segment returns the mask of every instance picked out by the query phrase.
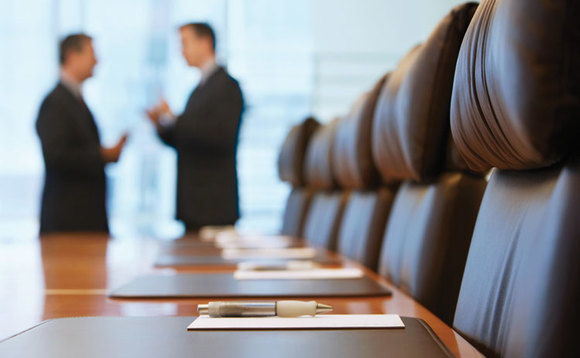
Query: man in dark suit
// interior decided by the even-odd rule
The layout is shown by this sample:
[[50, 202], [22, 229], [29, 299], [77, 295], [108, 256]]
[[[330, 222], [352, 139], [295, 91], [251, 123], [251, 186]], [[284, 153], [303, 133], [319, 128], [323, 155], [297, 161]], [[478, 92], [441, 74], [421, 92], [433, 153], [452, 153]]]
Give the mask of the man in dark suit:
[[184, 112], [178, 116], [174, 116], [166, 102], [162, 101], [158, 106], [148, 111], [148, 115], [156, 126], [159, 136], [164, 143], [176, 149], [178, 158], [177, 195], [177, 218], [184, 222], [188, 231], [196, 231], [201, 227], [207, 225], [232, 225], [239, 217], [238, 193], [236, 167], [236, 155], [238, 136], [243, 108], [243, 98], [238, 82], [229, 75], [224, 68], [217, 65], [215, 57], [215, 35], [211, 27], [204, 23], [192, 23], [180, 27], [183, 55], [189, 65], [201, 69], [201, 81], [189, 98]]
[[106, 197], [106, 179], [104, 170], [105, 164], [117, 161], [126, 140], [126, 135], [112, 148], [101, 147], [99, 135], [93, 116], [83, 100], [81, 89], [83, 82], [92, 76], [97, 61], [90, 37], [84, 34], [75, 34], [62, 39], [59, 49], [59, 58], [61, 67], [60, 80], [56, 87], [49, 93], [42, 103], [36, 124], [37, 132], [41, 142], [45, 166], [45, 180], [41, 206], [40, 229], [41, 234], [56, 232], [109, 232], [105, 203]]

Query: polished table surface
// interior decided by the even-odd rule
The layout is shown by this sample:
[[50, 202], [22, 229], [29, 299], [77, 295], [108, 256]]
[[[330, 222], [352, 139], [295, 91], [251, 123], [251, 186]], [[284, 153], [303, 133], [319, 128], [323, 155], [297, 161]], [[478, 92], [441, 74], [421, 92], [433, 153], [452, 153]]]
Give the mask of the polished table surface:
[[[160, 241], [148, 238], [109, 238], [96, 235], [78, 234], [52, 235], [43, 238], [0, 239], [0, 341], [48, 319], [81, 316], [197, 316], [196, 308], [198, 303], [205, 303], [209, 300], [176, 299], [168, 300], [161, 299], [149, 300], [114, 300], [107, 297], [106, 292], [123, 284], [140, 274], [157, 272], [217, 272], [232, 271], [231, 267], [208, 267], [154, 268], [153, 262], [160, 249]], [[335, 314], [367, 314], [390, 313], [421, 318], [427, 322], [440, 338], [455, 355], [461, 357], [481, 356], [467, 341], [422, 306], [383, 279], [367, 270], [368, 274], [380, 281], [392, 290], [392, 296], [367, 298], [323, 298], [322, 303], [333, 305]]]

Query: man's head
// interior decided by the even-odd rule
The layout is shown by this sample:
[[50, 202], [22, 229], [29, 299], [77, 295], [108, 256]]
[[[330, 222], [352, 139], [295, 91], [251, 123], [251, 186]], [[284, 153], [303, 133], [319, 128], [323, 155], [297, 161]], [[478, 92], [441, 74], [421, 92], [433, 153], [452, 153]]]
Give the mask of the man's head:
[[210, 59], [215, 57], [215, 49], [216, 43], [215, 34], [211, 26], [206, 23], [189, 23], [180, 27], [180, 32], [182, 44], [182, 53], [189, 66], [200, 67]]
[[92, 43], [92, 38], [85, 34], [73, 34], [66, 37], [60, 42], [59, 51], [59, 59], [61, 68], [80, 82], [92, 77], [94, 68], [97, 63], [97, 59], [95, 53]]

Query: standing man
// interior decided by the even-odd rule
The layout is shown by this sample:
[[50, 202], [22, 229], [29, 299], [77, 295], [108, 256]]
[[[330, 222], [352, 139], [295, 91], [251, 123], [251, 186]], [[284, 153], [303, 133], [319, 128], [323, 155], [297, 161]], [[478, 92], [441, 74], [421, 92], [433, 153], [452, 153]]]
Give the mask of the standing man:
[[215, 52], [216, 42], [214, 31], [207, 23], [190, 23], [180, 28], [183, 55], [189, 66], [196, 67], [201, 71], [201, 81], [190, 96], [184, 112], [176, 117], [163, 99], [158, 106], [148, 111], [148, 116], [156, 126], [158, 134], [163, 142], [176, 149], [178, 158], [177, 195], [177, 218], [184, 222], [187, 231], [194, 232], [206, 225], [233, 225], [239, 216], [238, 193], [236, 167], [236, 155], [238, 136], [243, 108], [243, 98], [238, 82], [229, 75], [224, 68], [216, 64]]
[[116, 146], [109, 148], [101, 147], [99, 135], [93, 116], [83, 100], [81, 88], [84, 81], [93, 76], [93, 71], [97, 61], [90, 36], [83, 34], [73, 34], [63, 39], [59, 45], [60, 80], [56, 87], [49, 93], [42, 103], [36, 124], [37, 132], [41, 142], [45, 166], [45, 180], [41, 206], [40, 229], [41, 234], [56, 232], [109, 232], [106, 208], [106, 189], [105, 164], [118, 161], [127, 136], [123, 136]]

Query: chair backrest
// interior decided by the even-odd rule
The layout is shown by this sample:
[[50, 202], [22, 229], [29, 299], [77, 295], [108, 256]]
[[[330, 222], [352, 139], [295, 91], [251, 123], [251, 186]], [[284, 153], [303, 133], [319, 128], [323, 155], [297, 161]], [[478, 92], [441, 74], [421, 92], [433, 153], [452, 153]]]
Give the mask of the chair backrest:
[[278, 160], [278, 168], [279, 176], [282, 181], [287, 182], [292, 186], [292, 190], [289, 195], [287, 200], [282, 222], [281, 234], [290, 236], [299, 237], [302, 235], [306, 216], [313, 194], [312, 190], [306, 187], [306, 179], [304, 173], [306, 151], [313, 134], [320, 125], [314, 118], [310, 117], [300, 123], [292, 127], [287, 136], [281, 148]]
[[455, 152], [450, 136], [450, 103], [456, 59], [464, 34], [478, 4], [468, 3], [454, 8], [438, 25], [426, 41], [409, 52], [391, 74], [381, 92], [375, 112], [374, 121], [373, 152], [375, 161], [384, 181], [403, 180], [396, 195], [386, 227], [380, 258], [379, 273], [390, 280], [448, 323], [452, 320], [473, 228], [486, 182], [484, 176], [465, 170], [466, 166]]
[[349, 199], [349, 193], [340, 191], [330, 192], [325, 191], [315, 192], [313, 197], [310, 209], [307, 216], [304, 232], [304, 237], [307, 242], [313, 246], [325, 248], [331, 250], [336, 250], [336, 244], [340, 225], [343, 215], [345, 206]]
[[293, 188], [288, 196], [282, 219], [282, 226], [280, 230], [280, 234], [283, 235], [295, 237], [302, 237], [304, 229], [306, 218], [311, 205], [314, 192], [313, 190], [307, 187], [296, 187], [298, 188]]
[[499, 0], [483, 0], [477, 11], [467, 32], [458, 58], [452, 99], [451, 128], [458, 150], [472, 169], [479, 170], [495, 167], [484, 195], [476, 223], [462, 282], [454, 320], [454, 327], [488, 356], [525, 357], [549, 357], [580, 356], [578, 340], [578, 321], [580, 317], [580, 154], [578, 143], [580, 135], [580, 7], [579, 1]]
[[288, 133], [281, 147], [277, 163], [279, 176], [282, 181], [288, 183], [294, 187], [303, 187], [307, 184], [304, 172], [306, 153], [308, 146], [313, 135], [320, 125], [318, 121], [311, 117], [309, 117], [298, 124], [293, 126]]
[[339, 185], [343, 188], [351, 189], [368, 188], [376, 187], [379, 182], [378, 172], [373, 161], [371, 151], [371, 144], [373, 116], [379, 94], [389, 75], [387, 74], [380, 78], [370, 91], [359, 97], [352, 107], [349, 114], [342, 119], [336, 129], [335, 134], [334, 145], [331, 156], [334, 173]]
[[336, 127], [341, 119], [336, 119], [318, 128], [308, 147], [306, 161], [306, 179], [308, 187], [314, 190], [312, 201], [306, 219], [303, 236], [312, 245], [335, 250], [339, 225], [342, 218], [344, 207], [348, 199], [348, 193], [338, 189], [331, 162], [331, 154], [333, 149]]
[[370, 92], [366, 93], [357, 100], [350, 112], [339, 124], [336, 130], [334, 146], [332, 153], [332, 165], [339, 187], [350, 191], [349, 201], [346, 205], [339, 231], [337, 248], [340, 253], [363, 264], [371, 269], [376, 270], [386, 222], [394, 196], [395, 186], [379, 187], [379, 181], [378, 172], [372, 160], [371, 147], [371, 134], [374, 111], [379, 93], [388, 77], [386, 74], [376, 84]]
[[331, 159], [337, 125], [341, 119], [336, 117], [335, 119], [319, 127], [315, 132], [308, 145], [305, 160], [305, 173], [306, 185], [317, 190], [333, 190], [337, 188], [337, 184], [333, 169]]

